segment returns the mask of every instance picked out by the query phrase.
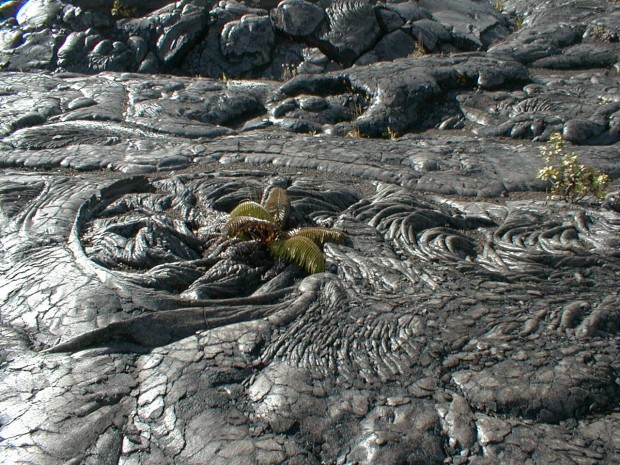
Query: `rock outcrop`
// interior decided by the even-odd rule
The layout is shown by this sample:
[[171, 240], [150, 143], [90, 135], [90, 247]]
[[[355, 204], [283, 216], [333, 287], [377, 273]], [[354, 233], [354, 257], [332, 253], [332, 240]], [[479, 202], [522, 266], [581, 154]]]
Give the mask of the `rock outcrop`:
[[[620, 177], [619, 5], [606, 1], [363, 1], [152, 1], [33, 0], [4, 2], [0, 9], [0, 325], [0, 457], [3, 464], [387, 464], [522, 465], [619, 463], [619, 375]], [[229, 212], [243, 200], [257, 200], [275, 186], [286, 190], [291, 201], [288, 228], [311, 225], [345, 230], [346, 243], [323, 245], [327, 272], [310, 275], [294, 264], [273, 258], [260, 240], [239, 241], [224, 234]], [[544, 162], [539, 151], [557, 131], [581, 162], [606, 172], [612, 181], [603, 202], [568, 203], [545, 195], [549, 185], [536, 176]]]

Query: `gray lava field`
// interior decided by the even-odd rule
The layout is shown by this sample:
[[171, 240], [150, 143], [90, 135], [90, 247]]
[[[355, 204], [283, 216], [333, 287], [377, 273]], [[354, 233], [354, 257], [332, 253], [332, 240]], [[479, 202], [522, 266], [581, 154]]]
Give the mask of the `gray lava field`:
[[[425, 0], [411, 1], [325, 0], [151, 0], [11, 0], [0, 4], [0, 464], [19, 465], [617, 465], [620, 457], [620, 7], [618, 0]], [[324, 244], [325, 272], [310, 274], [297, 264], [275, 257], [260, 239], [245, 241], [227, 236], [230, 212], [244, 200], [259, 202], [282, 188], [291, 202], [284, 228], [307, 226], [344, 230], [345, 242]], [[562, 133], [566, 151], [610, 177], [605, 199], [570, 202], [548, 195], [551, 184], [536, 176], [546, 163], [540, 153], [554, 133]]]

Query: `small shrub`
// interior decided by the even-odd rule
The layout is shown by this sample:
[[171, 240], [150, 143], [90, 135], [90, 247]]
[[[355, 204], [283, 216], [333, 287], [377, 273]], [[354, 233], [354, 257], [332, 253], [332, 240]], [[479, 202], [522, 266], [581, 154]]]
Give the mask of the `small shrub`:
[[592, 36], [596, 38], [596, 39], [603, 40], [607, 31], [605, 27], [601, 25], [596, 25], [592, 30]]
[[420, 33], [417, 40], [415, 44], [415, 48], [411, 54], [410, 55], [411, 57], [418, 58], [426, 55], [427, 53], [424, 44], [422, 33]]
[[518, 31], [522, 29], [524, 25], [525, 19], [523, 16], [517, 16], [517, 18], [515, 20], [515, 31]]
[[589, 36], [595, 40], [601, 42], [611, 42], [609, 43], [617, 42], [620, 40], [617, 32], [603, 25], [595, 25], [589, 32]]
[[351, 113], [352, 120], [360, 117], [364, 114], [366, 109], [370, 104], [370, 97], [356, 89], [350, 84], [346, 84], [346, 93], [351, 94], [347, 97], [347, 101], [346, 105]]
[[560, 133], [553, 133], [547, 146], [541, 148], [541, 155], [547, 164], [538, 173], [537, 178], [551, 182], [550, 193], [572, 203], [590, 196], [602, 201], [606, 194], [606, 190], [609, 180], [608, 176], [595, 168], [579, 163], [577, 154], [573, 152], [566, 152], [564, 148], [564, 141]]
[[281, 68], [281, 79], [285, 81], [291, 80], [292, 79], [300, 74], [298, 68], [292, 63], [288, 63], [290, 64], [283, 64]]
[[352, 138], [366, 138], [367, 136], [363, 133], [359, 127], [360, 126], [356, 126], [345, 134], [347, 135], [345, 136]]
[[387, 139], [393, 140], [397, 139], [400, 135], [397, 131], [388, 126], [387, 130], [386, 131], [382, 133], [382, 138]]
[[464, 73], [460, 71], [456, 71], [456, 75], [454, 81], [456, 85], [456, 86], [461, 87], [469, 86], [469, 85], [473, 84], [471, 79]]
[[112, 17], [117, 18], [129, 18], [134, 17], [138, 15], [138, 11], [136, 7], [129, 7], [125, 5], [123, 0], [114, 0], [110, 13], [111, 13]]

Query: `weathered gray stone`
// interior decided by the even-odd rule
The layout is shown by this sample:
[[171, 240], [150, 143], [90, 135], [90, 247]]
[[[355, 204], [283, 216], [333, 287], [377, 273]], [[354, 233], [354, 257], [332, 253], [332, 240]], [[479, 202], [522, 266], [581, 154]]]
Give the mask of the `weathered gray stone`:
[[565, 124], [562, 133], [563, 138], [574, 143], [581, 144], [601, 134], [606, 128], [589, 120], [576, 119], [572, 119]]
[[112, 44], [110, 40], [105, 39], [96, 44], [91, 53], [93, 55], [109, 55], [112, 51]]
[[380, 5], [375, 9], [379, 23], [384, 33], [389, 33], [399, 29], [404, 25], [405, 21], [398, 13], [382, 5]]
[[571, 46], [563, 50], [560, 54], [550, 56], [536, 60], [532, 64], [532, 66], [543, 68], [560, 69], [608, 68], [614, 65], [619, 61], [620, 55], [620, 44], [614, 43], [584, 43]]
[[7, 50], [15, 48], [21, 44], [23, 39], [23, 34], [21, 30], [6, 29], [4, 30], [0, 30], [0, 50]]
[[[122, 0], [122, 5], [125, 7], [130, 9], [135, 8], [141, 13], [150, 12], [174, 2], [167, 0]], [[97, 10], [104, 11], [108, 13], [110, 12], [114, 5], [114, 0], [69, 0], [67, 2], [86, 10]]]
[[361, 65], [385, 61], [392, 61], [396, 59], [406, 57], [416, 50], [416, 43], [410, 35], [400, 30], [398, 30], [384, 36], [373, 49], [356, 60], [356, 65]]
[[0, 19], [14, 18], [22, 5], [23, 4], [23, 0], [14, 0], [10, 1], [7, 1], [0, 5]]
[[373, 8], [367, 0], [336, 0], [326, 10], [329, 25], [326, 31], [319, 34], [319, 38], [327, 44], [323, 46], [319, 45], [326, 54], [335, 60], [348, 66], [363, 53], [371, 49], [380, 37], [381, 31]]
[[20, 70], [53, 69], [54, 65], [55, 50], [58, 42], [62, 41], [64, 37], [55, 35], [49, 28], [24, 34], [21, 41], [17, 47], [0, 52], [1, 60], [3, 63], [3, 69], [8, 70]]
[[[89, 10], [92, 9], [100, 9], [109, 12], [114, 4], [114, 0], [71, 0], [66, 3], [70, 3], [78, 7]], [[146, 1], [142, 3], [146, 3], [150, 0], [146, 0]]]
[[170, 26], [165, 26], [162, 33], [159, 37], [156, 44], [157, 53], [162, 61], [165, 65], [177, 64], [184, 58], [184, 54], [201, 38], [206, 34], [207, 20], [207, 16], [205, 11], [189, 3], [182, 8], [179, 20]]
[[557, 23], [559, 22], [549, 23], [536, 28], [527, 27], [514, 34], [512, 40], [506, 43], [501, 43], [489, 48], [489, 52], [501, 56], [508, 56], [523, 63], [530, 63], [560, 53], [561, 49], [572, 45], [580, 40], [585, 28], [580, 25]]
[[154, 52], [148, 52], [145, 58], [141, 61], [139, 66], [138, 71], [144, 73], [156, 73], [160, 71], [160, 63], [156, 56]]
[[232, 21], [226, 24], [222, 32], [220, 45], [223, 56], [232, 61], [239, 62], [243, 62], [243, 68], [248, 69], [263, 65], [269, 62], [272, 49], [274, 45], [274, 35], [269, 18], [265, 16], [245, 15], [238, 21]]
[[328, 105], [327, 101], [323, 98], [317, 97], [310, 97], [306, 98], [299, 99], [299, 106], [302, 110], [311, 111], [319, 111], [325, 109]]
[[19, 10], [16, 16], [17, 22], [25, 29], [36, 29], [51, 25], [56, 22], [61, 11], [62, 11], [63, 5], [59, 0], [28, 0]]
[[67, 67], [72, 65], [79, 61], [86, 55], [86, 51], [84, 50], [86, 33], [81, 32], [74, 32], [69, 35], [58, 51], [58, 65], [62, 67]]
[[324, 10], [312, 3], [302, 0], [286, 0], [279, 3], [276, 9], [271, 12], [271, 18], [274, 28], [283, 33], [293, 37], [302, 38], [311, 35], [325, 19], [325, 15]]
[[483, 47], [481, 35], [487, 30], [506, 23], [504, 17], [487, 2], [476, 2], [468, 0], [421, 0], [419, 3], [420, 7], [429, 12], [434, 20], [442, 24], [450, 30], [453, 43], [462, 50], [477, 50]]
[[422, 19], [412, 23], [410, 29], [412, 36], [428, 50], [432, 51], [436, 50], [439, 42], [448, 42], [451, 38], [450, 32], [441, 24], [429, 19]]
[[138, 63], [142, 62], [146, 56], [148, 52], [148, 45], [142, 37], [138, 36], [132, 36], [128, 38], [127, 44], [135, 53], [135, 58]]
[[85, 31], [91, 28], [103, 28], [103, 29], [112, 27], [113, 21], [108, 11], [97, 11], [85, 10], [81, 8], [70, 5], [65, 7], [63, 10], [62, 21], [64, 27], [68, 25], [71, 29], [78, 31]]
[[421, 8], [417, 1], [408, 1], [392, 3], [387, 3], [385, 7], [395, 12], [406, 21], [411, 22], [426, 18], [429, 18], [430, 15], [431, 14]]

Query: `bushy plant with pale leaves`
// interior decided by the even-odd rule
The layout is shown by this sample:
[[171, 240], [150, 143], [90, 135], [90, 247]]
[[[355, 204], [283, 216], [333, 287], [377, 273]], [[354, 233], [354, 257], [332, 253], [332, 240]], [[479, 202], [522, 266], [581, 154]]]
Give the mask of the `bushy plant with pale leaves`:
[[609, 182], [608, 175], [595, 168], [587, 166], [579, 162], [577, 154], [573, 152], [567, 152], [564, 148], [564, 141], [560, 133], [553, 133], [550, 137], [549, 144], [541, 148], [541, 155], [547, 164], [538, 173], [538, 178], [551, 183], [550, 192], [553, 196], [557, 196], [569, 202], [576, 202], [587, 197], [593, 197], [598, 200], [602, 200], [606, 194], [606, 189]]

